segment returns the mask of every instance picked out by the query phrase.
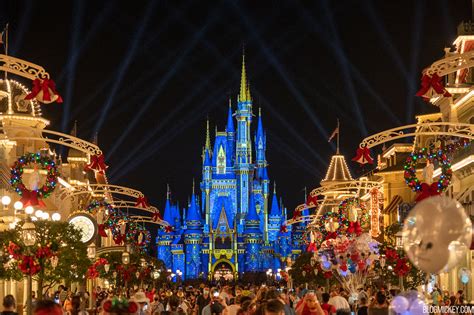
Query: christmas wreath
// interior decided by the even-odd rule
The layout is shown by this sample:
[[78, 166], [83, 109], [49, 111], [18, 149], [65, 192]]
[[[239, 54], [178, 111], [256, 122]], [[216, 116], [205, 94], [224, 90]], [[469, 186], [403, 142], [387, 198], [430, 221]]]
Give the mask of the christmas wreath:
[[133, 221], [131, 222], [130, 222], [127, 228], [126, 238], [128, 242], [134, 245], [139, 248], [139, 249], [144, 250], [147, 248], [151, 241], [151, 233], [144, 227]]
[[114, 211], [114, 209], [111, 204], [110, 204], [105, 201], [101, 201], [94, 199], [87, 207], [87, 211], [90, 213], [94, 213], [98, 210], [96, 209], [104, 208], [106, 209], [106, 213], [108, 214], [112, 214]]
[[[27, 153], [19, 158], [13, 165], [11, 169], [10, 183], [13, 189], [22, 197], [20, 201], [26, 206], [28, 205], [37, 206], [37, 205], [44, 206], [44, 204], [40, 199], [49, 197], [56, 187], [59, 174], [57, 167], [54, 161], [47, 156], [44, 156], [39, 153]], [[42, 169], [47, 171], [45, 183], [42, 186], [32, 190], [28, 189], [23, 182], [22, 176], [26, 165], [31, 164], [39, 165]]]
[[[340, 235], [346, 232], [349, 226], [349, 222], [346, 216], [342, 212], [336, 211], [327, 211], [320, 217], [319, 222], [319, 230], [322, 235], [324, 240], [335, 238]], [[328, 226], [332, 223], [338, 223], [328, 230]]]
[[452, 175], [451, 162], [447, 156], [444, 150], [440, 149], [433, 152], [430, 152], [427, 148], [423, 148], [417, 151], [412, 152], [406, 160], [404, 166], [404, 176], [406, 184], [415, 192], [422, 192], [422, 184], [416, 176], [416, 166], [419, 160], [423, 159], [427, 159], [431, 161], [437, 160], [441, 168], [441, 174], [439, 179], [436, 184], [436, 191], [439, 193], [444, 191], [449, 186]]
[[[348, 218], [349, 222], [349, 230], [359, 231], [366, 230], [370, 229], [370, 215], [366, 208], [366, 204], [360, 201], [360, 199], [356, 197], [352, 197], [343, 200], [339, 205], [339, 212], [343, 214]], [[352, 207], [360, 208], [360, 212], [358, 211], [356, 216], [355, 220], [351, 220], [349, 213]], [[360, 234], [359, 232], [356, 233]]]

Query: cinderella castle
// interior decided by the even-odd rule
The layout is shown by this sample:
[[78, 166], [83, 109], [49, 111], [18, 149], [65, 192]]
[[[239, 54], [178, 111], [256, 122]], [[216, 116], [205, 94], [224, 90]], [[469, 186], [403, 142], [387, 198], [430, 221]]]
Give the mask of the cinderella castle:
[[208, 278], [213, 279], [235, 279], [244, 272], [267, 272], [271, 269], [273, 274], [278, 274], [278, 269], [284, 269], [289, 258], [300, 253], [304, 246], [302, 239], [305, 227], [303, 223], [292, 227], [283, 225], [287, 218], [286, 210], [279, 204], [275, 188], [271, 191], [266, 158], [266, 133], [263, 126], [261, 112], [259, 112], [256, 130], [252, 137], [252, 121], [255, 117], [252, 110], [252, 100], [246, 74], [245, 57], [243, 57], [240, 90], [237, 101], [237, 108], [234, 114], [230, 104], [225, 131], [217, 132], [212, 147], [209, 131], [209, 121], [203, 153], [201, 191], [198, 197], [194, 190], [188, 206], [181, 217], [179, 206], [172, 203], [168, 192], [163, 218], [170, 226], [159, 231], [157, 236], [158, 258], [162, 260], [170, 271], [182, 279]]

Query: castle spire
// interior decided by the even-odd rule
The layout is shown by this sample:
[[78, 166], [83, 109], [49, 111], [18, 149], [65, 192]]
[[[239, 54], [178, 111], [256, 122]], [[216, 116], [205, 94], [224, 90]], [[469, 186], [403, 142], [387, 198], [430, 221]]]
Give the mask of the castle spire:
[[170, 188], [169, 184], [167, 184], [167, 200], [170, 200], [171, 195]]
[[242, 65], [241, 80], [240, 91], [238, 100], [241, 102], [245, 102], [250, 101], [250, 97], [249, 86], [247, 80], [245, 62], [245, 53], [243, 53], [242, 58]]
[[209, 123], [209, 119], [207, 119], [206, 137], [205, 148], [208, 151], [210, 151], [211, 144], [210, 143], [210, 138]]
[[276, 194], [276, 181], [274, 181], [274, 188], [273, 193]]
[[228, 119], [226, 131], [229, 133], [233, 133], [235, 132], [232, 115], [232, 107], [231, 100], [229, 97]]

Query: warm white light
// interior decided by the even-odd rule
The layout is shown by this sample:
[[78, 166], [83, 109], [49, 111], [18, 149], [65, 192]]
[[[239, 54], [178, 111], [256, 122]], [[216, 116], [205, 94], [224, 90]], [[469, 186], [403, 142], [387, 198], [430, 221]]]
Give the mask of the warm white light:
[[6, 206], [8, 206], [11, 202], [11, 198], [7, 195], [6, 195], [2, 197], [1, 200], [2, 204]]
[[36, 216], [32, 216], [31, 219], [33, 221], [37, 221], [38, 219]]
[[25, 209], [25, 213], [30, 215], [34, 213], [34, 208], [31, 206], [27, 206]]
[[14, 209], [19, 210], [23, 208], [23, 203], [20, 201], [16, 201], [14, 204]]
[[42, 217], [44, 220], [48, 220], [50, 216], [48, 212], [43, 212]]
[[35, 216], [38, 218], [42, 218], [43, 212], [42, 210], [36, 210], [35, 212]]
[[61, 215], [58, 213], [53, 213], [52, 218], [53, 221], [59, 221], [61, 219]]

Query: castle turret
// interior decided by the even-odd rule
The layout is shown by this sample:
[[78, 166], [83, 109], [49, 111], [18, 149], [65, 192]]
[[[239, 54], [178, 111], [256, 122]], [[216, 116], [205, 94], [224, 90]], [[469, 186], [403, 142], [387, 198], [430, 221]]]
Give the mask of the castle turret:
[[228, 152], [230, 165], [232, 165], [233, 166], [235, 158], [235, 132], [233, 120], [232, 107], [231, 101], [229, 98], [229, 105], [227, 121], [226, 130], [227, 136]]
[[282, 216], [281, 211], [279, 207], [278, 200], [276, 192], [276, 184], [274, 184], [273, 197], [272, 196], [271, 209], [268, 221], [269, 222], [268, 227], [268, 238], [270, 242], [275, 242], [277, 239], [277, 235], [280, 229], [281, 218]]
[[[158, 259], [162, 260], [167, 268], [172, 268], [172, 259], [171, 250], [172, 234], [170, 230], [165, 228], [159, 230], [157, 239], [158, 239], [157, 245], [158, 249], [158, 254], [157, 252]], [[169, 189], [168, 187], [167, 194], [167, 198], [166, 200], [163, 219], [167, 222], [172, 226], [172, 209], [170, 201], [170, 196]]]
[[188, 210], [186, 223], [187, 229], [184, 233], [185, 253], [186, 268], [185, 273], [185, 279], [197, 279], [201, 271], [201, 258], [202, 236], [203, 232], [202, 229], [201, 218], [198, 212], [198, 208], [194, 191], [194, 186], [190, 204]]
[[245, 257], [245, 272], [255, 272], [260, 271], [260, 262], [259, 255], [261, 255], [262, 233], [260, 229], [259, 217], [257, 213], [253, 194], [251, 192], [250, 197], [249, 213], [248, 211], [245, 224], [245, 232], [244, 230], [246, 248]]

